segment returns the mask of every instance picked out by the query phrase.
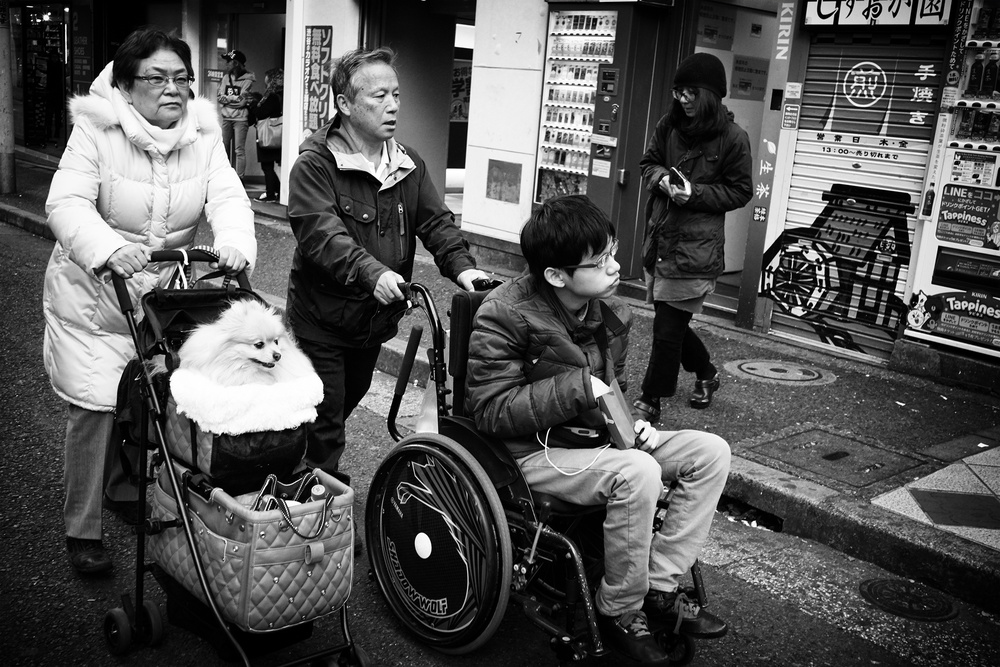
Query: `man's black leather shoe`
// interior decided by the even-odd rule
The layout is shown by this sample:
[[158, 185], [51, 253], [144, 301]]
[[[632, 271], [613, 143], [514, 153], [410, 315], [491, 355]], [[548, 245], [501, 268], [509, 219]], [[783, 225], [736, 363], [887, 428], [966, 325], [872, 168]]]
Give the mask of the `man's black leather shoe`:
[[649, 630], [645, 614], [641, 611], [630, 611], [618, 616], [608, 616], [598, 613], [598, 620], [603, 639], [611, 646], [617, 650], [644, 665], [653, 665], [665, 667], [669, 666], [669, 656], [657, 642]]
[[695, 389], [689, 401], [691, 407], [697, 409], [704, 409], [709, 407], [712, 401], [713, 394], [720, 388], [720, 378], [717, 372], [714, 377], [708, 380], [696, 380], [695, 385]]
[[110, 571], [114, 566], [101, 541], [67, 537], [67, 551], [70, 562], [74, 569], [81, 575], [90, 576], [101, 574]]
[[692, 600], [683, 592], [664, 592], [651, 590], [645, 597], [643, 608], [652, 624], [663, 626], [669, 632], [680, 632], [696, 639], [706, 639], [722, 637], [727, 633], [728, 627], [726, 623], [712, 614], [702, 609], [698, 603]]

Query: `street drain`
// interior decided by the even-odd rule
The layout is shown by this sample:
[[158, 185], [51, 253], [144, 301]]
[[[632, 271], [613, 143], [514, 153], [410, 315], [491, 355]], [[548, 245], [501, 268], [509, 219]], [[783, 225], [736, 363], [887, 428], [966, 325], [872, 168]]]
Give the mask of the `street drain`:
[[883, 579], [871, 579], [860, 583], [860, 593], [865, 600], [885, 611], [911, 620], [941, 622], [949, 620], [957, 616], [958, 610], [947, 598], [929, 588], [910, 581]]
[[736, 360], [725, 363], [726, 370], [732, 375], [767, 383], [785, 385], [823, 385], [833, 383], [836, 379], [836, 375], [828, 371], [781, 360]]

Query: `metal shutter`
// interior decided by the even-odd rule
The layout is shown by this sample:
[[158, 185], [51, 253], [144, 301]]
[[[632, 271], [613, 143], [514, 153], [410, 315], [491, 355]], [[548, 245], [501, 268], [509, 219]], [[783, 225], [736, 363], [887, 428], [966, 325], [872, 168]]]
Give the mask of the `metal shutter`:
[[938, 35], [816, 34], [810, 47], [783, 232], [765, 254], [761, 293], [775, 302], [770, 331], [878, 358], [888, 358], [898, 331], [911, 252], [915, 221], [939, 108], [948, 35], [943, 31]]

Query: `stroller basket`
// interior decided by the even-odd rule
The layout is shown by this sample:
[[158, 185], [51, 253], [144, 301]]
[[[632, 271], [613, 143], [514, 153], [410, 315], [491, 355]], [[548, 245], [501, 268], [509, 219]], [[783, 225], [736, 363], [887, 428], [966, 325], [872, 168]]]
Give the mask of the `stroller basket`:
[[[218, 608], [224, 620], [249, 633], [264, 633], [312, 621], [340, 609], [350, 596], [353, 574], [353, 489], [317, 469], [314, 473], [330, 494], [325, 500], [286, 503], [286, 509], [254, 510], [252, 506], [256, 493], [233, 497], [217, 486], [204, 492], [183, 484], [197, 549]], [[148, 537], [147, 550], [154, 561], [188, 591], [207, 604], [184, 531], [176, 525]], [[170, 481], [164, 469], [154, 487], [151, 519], [171, 523], [178, 515], [177, 503], [169, 490]], [[183, 467], [174, 466], [181, 476]]]

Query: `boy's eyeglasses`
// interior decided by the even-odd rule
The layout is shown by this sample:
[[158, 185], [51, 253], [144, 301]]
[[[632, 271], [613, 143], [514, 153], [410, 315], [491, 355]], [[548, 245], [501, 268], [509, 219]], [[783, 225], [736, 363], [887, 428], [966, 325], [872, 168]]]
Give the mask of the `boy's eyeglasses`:
[[619, 243], [618, 239], [613, 240], [609, 251], [601, 255], [595, 262], [591, 263], [560, 267], [564, 269], [579, 269], [596, 268], [601, 269], [605, 268], [607, 264], [616, 253], [619, 247]]
[[673, 88], [672, 92], [674, 99], [681, 101], [685, 99], [692, 101], [697, 98], [698, 92], [697, 88]]
[[152, 87], [157, 89], [165, 87], [168, 82], [173, 82], [178, 88], [185, 89], [189, 87], [194, 80], [194, 76], [184, 75], [180, 75], [173, 77], [168, 77], [160, 75], [151, 75], [147, 76], [136, 76], [135, 79], [139, 79], [144, 81]]

